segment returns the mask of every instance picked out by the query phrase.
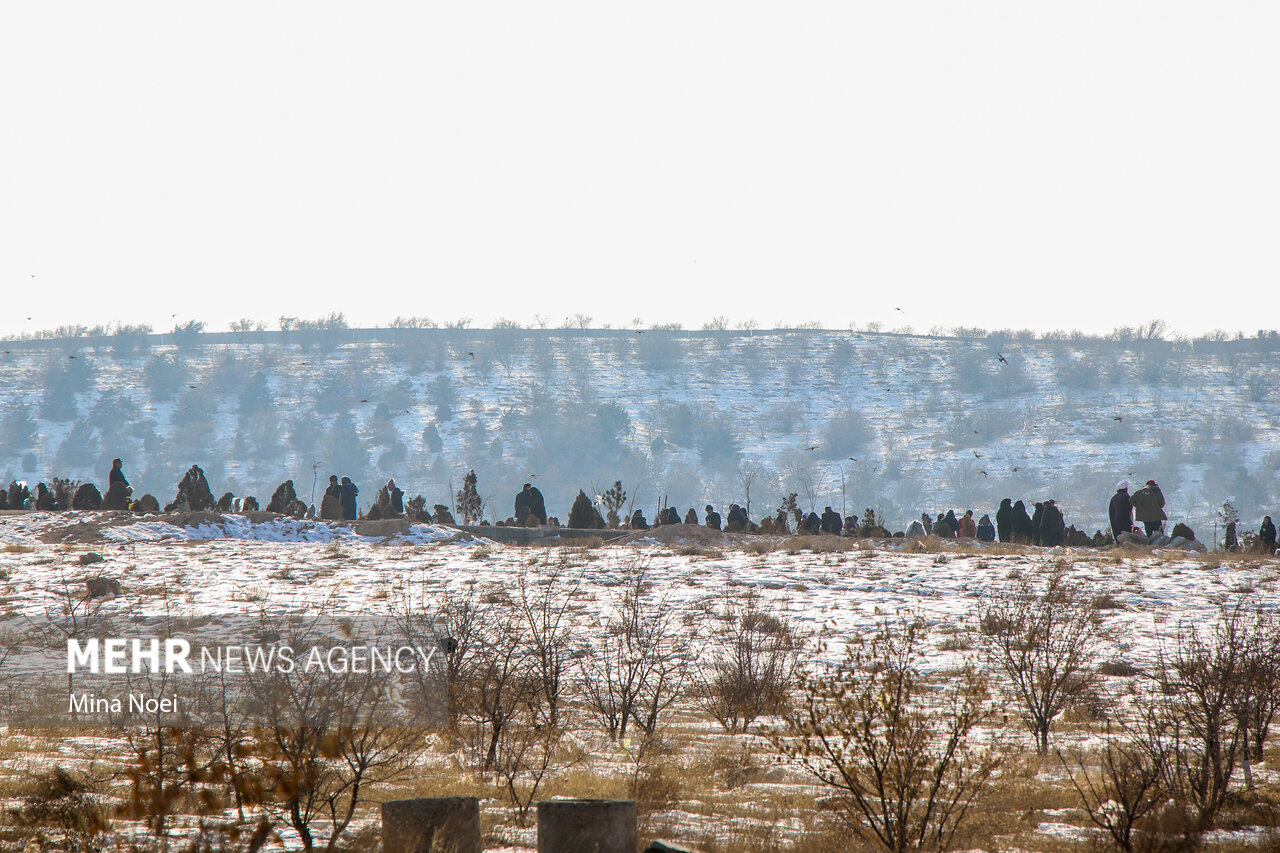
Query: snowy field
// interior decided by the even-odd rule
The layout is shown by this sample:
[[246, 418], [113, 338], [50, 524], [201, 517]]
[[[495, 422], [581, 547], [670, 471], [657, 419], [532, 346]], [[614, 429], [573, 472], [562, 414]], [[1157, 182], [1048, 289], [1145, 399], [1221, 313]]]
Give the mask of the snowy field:
[[[510, 594], [521, 576], [536, 582], [554, 572], [575, 579], [571, 634], [578, 638], [598, 637], [618, 602], [620, 576], [642, 570], [652, 595], [687, 628], [689, 648], [696, 648], [711, 614], [751, 590], [808, 637], [829, 643], [810, 665], [840, 658], [844, 639], [869, 635], [883, 620], [917, 615], [929, 625], [926, 671], [946, 672], [975, 654], [964, 641], [984, 600], [1014, 579], [1062, 571], [1108, 602], [1102, 614], [1112, 633], [1102, 660], [1127, 663], [1136, 674], [1106, 678], [1107, 695], [1123, 697], [1166, 648], [1181, 625], [1208, 625], [1244, 594], [1265, 607], [1280, 607], [1280, 560], [1182, 552], [991, 548], [954, 544], [915, 554], [900, 541], [855, 543], [845, 551], [762, 537], [745, 547], [641, 538], [621, 545], [539, 548], [504, 546], [478, 539], [459, 540], [450, 529], [416, 524], [388, 538], [362, 535], [346, 527], [284, 519], [256, 525], [234, 516], [192, 527], [162, 517], [122, 526], [103, 525], [95, 538], [65, 536], [67, 515], [12, 514], [0, 516], [0, 627], [20, 637], [27, 621], [57, 609], [68, 585], [97, 575], [118, 580], [122, 593], [100, 604], [104, 615], [173, 614], [219, 618], [258, 607], [302, 608], [326, 599], [353, 613], [381, 611], [407, 583], [424, 590]], [[749, 833], [726, 829], [726, 805], [747, 826], [770, 821], [778, 850], [810, 825], [816, 794], [793, 769], [777, 764], [763, 738], [726, 734], [690, 705], [677, 707], [668, 728], [673, 764], [691, 774], [708, 772], [715, 795], [655, 810], [645, 825], [666, 836], [707, 843]], [[54, 762], [97, 772], [111, 760], [111, 744], [77, 738], [23, 749], [20, 733], [9, 732], [1, 767], [14, 776]], [[1092, 837], [1064, 795], [1046, 802], [1015, 839], [1020, 849], [1071, 850], [1072, 840]], [[625, 773], [630, 754], [584, 721], [576, 736], [589, 756], [571, 775]], [[407, 782], [396, 791], [446, 793], [451, 751], [441, 746], [429, 785]], [[487, 828], [492, 844], [532, 845], [532, 833], [501, 816]], [[1262, 830], [1242, 827], [1241, 849], [1273, 849], [1280, 840]], [[1280, 756], [1274, 746], [1253, 776], [1276, 787]], [[1063, 743], [1094, 744], [1087, 725], [1063, 725]], [[756, 814], [746, 805], [777, 802], [788, 791], [784, 813]], [[490, 791], [484, 809], [504, 816], [501, 796]], [[458, 771], [458, 785], [470, 794], [479, 783]], [[93, 551], [106, 559], [81, 566], [81, 555]], [[724, 764], [746, 764], [730, 782]], [[1039, 774], [1062, 781], [1049, 764]]]

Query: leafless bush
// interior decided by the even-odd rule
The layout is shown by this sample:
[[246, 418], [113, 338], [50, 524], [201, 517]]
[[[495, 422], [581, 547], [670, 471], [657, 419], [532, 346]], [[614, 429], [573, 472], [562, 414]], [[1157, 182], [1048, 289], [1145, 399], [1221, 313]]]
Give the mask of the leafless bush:
[[1261, 761], [1271, 725], [1280, 709], [1280, 617], [1272, 610], [1260, 606], [1251, 608], [1246, 617], [1245, 649], [1241, 669], [1242, 688], [1238, 695], [1236, 711], [1242, 731], [1242, 761], [1246, 775], [1246, 784], [1251, 784], [1250, 763]]
[[1150, 710], [1152, 736], [1170, 756], [1165, 765], [1165, 782], [1174, 798], [1189, 805], [1199, 828], [1208, 829], [1231, 793], [1231, 779], [1238, 761], [1242, 760], [1246, 726], [1240, 725], [1239, 711], [1246, 706], [1249, 632], [1241, 607], [1232, 608], [1204, 632], [1185, 625], [1180, 628], [1172, 651], [1161, 653]]
[[614, 739], [626, 736], [631, 722], [651, 736], [656, 730], [662, 714], [682, 695], [688, 673], [688, 658], [679, 640], [678, 629], [665, 597], [652, 594], [643, 562], [619, 567], [621, 592], [612, 603], [612, 611], [606, 623], [604, 636], [591, 638], [580, 649], [580, 671], [588, 710]]
[[94, 853], [107, 849], [110, 824], [106, 811], [98, 799], [94, 785], [82, 777], [60, 766], [56, 766], [50, 771], [37, 774], [30, 779], [20, 806], [6, 808], [5, 822], [15, 833], [14, 841], [31, 843], [19, 849], [64, 850], [73, 853]]
[[546, 722], [553, 727], [559, 723], [562, 694], [569, 681], [566, 674], [572, 647], [569, 612], [581, 583], [581, 573], [568, 574], [563, 564], [538, 581], [524, 571], [517, 579], [517, 593], [514, 606], [527, 632], [528, 650], [532, 658], [532, 669], [541, 693], [541, 704], [545, 710]]
[[711, 638], [701, 657], [701, 664], [696, 670], [702, 707], [730, 733], [742, 732], [762, 715], [777, 715], [784, 709], [793, 686], [803, 641], [789, 619], [771, 612], [755, 589], [730, 601], [719, 615], [724, 625], [723, 632]]
[[1104, 747], [1095, 758], [1077, 751], [1069, 757], [1058, 749], [1057, 754], [1089, 820], [1108, 834], [1117, 848], [1127, 853], [1150, 849], [1157, 838], [1157, 820], [1170, 795], [1164, 784], [1168, 757], [1156, 739], [1132, 734], [1113, 736], [1109, 730]]
[[[298, 665], [289, 670], [277, 668], [261, 673], [245, 672], [253, 713], [247, 741], [233, 769], [241, 789], [272, 817], [289, 825], [298, 835], [304, 850], [342, 850], [343, 838], [367, 789], [398, 780], [416, 760], [423, 746], [421, 722], [426, 718], [420, 705], [398, 688], [393, 673], [351, 671], [344, 673]], [[293, 649], [362, 642], [362, 626], [346, 620], [337, 621], [336, 628], [323, 620], [332, 615], [327, 602], [302, 613], [262, 619], [262, 636], [278, 638]]]
[[890, 851], [949, 849], [969, 810], [1000, 761], [995, 751], [970, 746], [969, 733], [990, 714], [987, 689], [981, 675], [968, 665], [948, 683], [932, 683], [917, 669], [923, 653], [923, 625], [917, 621], [882, 625], [872, 637], [854, 642], [844, 663], [823, 675], [801, 675], [799, 707], [784, 713], [784, 726], [773, 734], [776, 747], [837, 794], [831, 804], [857, 836]]
[[1093, 665], [1104, 637], [1096, 598], [1088, 594], [1080, 585], [1068, 582], [1060, 571], [1049, 576], [1042, 592], [1037, 590], [1030, 579], [1022, 578], [993, 595], [990, 603], [979, 612], [979, 634], [988, 658], [1004, 675], [1023, 721], [1035, 739], [1038, 752], [1047, 752], [1052, 721], [1071, 703], [1086, 696], [1093, 686]]

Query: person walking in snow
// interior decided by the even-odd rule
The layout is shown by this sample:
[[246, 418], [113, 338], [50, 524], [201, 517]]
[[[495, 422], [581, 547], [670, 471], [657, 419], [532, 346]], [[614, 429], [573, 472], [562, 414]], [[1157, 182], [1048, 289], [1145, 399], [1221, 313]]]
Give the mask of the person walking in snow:
[[1145, 533], [1149, 537], [1160, 531], [1167, 516], [1164, 511], [1165, 499], [1160, 488], [1154, 480], [1148, 480], [1144, 487], [1133, 493], [1130, 499], [1136, 520], [1143, 525]]
[[1129, 484], [1127, 480], [1121, 480], [1117, 484], [1115, 493], [1109, 502], [1109, 518], [1114, 537], [1118, 542], [1120, 534], [1131, 532], [1133, 527], [1132, 505], [1129, 493]]

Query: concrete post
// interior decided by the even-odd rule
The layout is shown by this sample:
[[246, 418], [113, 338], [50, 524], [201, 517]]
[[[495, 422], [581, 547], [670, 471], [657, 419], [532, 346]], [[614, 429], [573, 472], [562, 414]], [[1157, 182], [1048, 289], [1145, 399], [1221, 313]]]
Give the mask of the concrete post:
[[473, 797], [451, 797], [447, 798], [424, 798], [386, 802], [382, 806], [383, 841], [384, 853], [481, 853], [481, 840], [478, 799]]
[[538, 853], [635, 853], [638, 845], [636, 803], [628, 800], [552, 800], [538, 803]]

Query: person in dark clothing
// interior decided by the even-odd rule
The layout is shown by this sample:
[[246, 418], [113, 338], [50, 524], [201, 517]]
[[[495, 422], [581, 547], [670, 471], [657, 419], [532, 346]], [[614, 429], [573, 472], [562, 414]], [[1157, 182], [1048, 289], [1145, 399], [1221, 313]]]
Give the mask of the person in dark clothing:
[[985, 514], [979, 519], [976, 530], [977, 540], [984, 542], [994, 542], [996, 537], [996, 529], [993, 525], [989, 515]]
[[108, 483], [108, 489], [119, 481], [124, 486], [129, 486], [129, 483], [124, 474], [122, 468], [122, 460], [117, 458], [112, 461], [112, 468], [109, 474]]
[[1043, 512], [1043, 503], [1037, 501], [1034, 505], [1034, 510], [1032, 514], [1032, 540], [1034, 545], [1038, 546], [1042, 545], [1042, 537], [1041, 532]]
[[843, 528], [843, 520], [839, 514], [834, 512], [831, 506], [826, 506], [821, 516], [820, 532], [824, 534], [829, 534], [839, 536]]
[[1008, 542], [1012, 533], [1012, 523], [1013, 511], [1011, 499], [1005, 497], [1001, 502], [997, 511], [995, 525], [998, 536], [1000, 542]]
[[1041, 511], [1040, 536], [1041, 544], [1046, 547], [1054, 547], [1062, 544], [1066, 533], [1064, 517], [1054, 500], [1047, 500], [1043, 503]]
[[392, 511], [397, 515], [404, 515], [403, 497], [404, 492], [398, 488], [392, 477], [385, 486], [389, 497]]
[[546, 513], [545, 504], [542, 493], [530, 484], [525, 483], [515, 499], [515, 509], [514, 518], [519, 526], [537, 526], [546, 524]]
[[324, 494], [325, 497], [332, 497], [336, 500], [341, 501], [342, 488], [338, 480], [337, 475], [330, 475], [329, 482]]
[[1133, 532], [1132, 505], [1128, 490], [1129, 486], [1128, 480], [1122, 480], [1117, 485], [1117, 489], [1109, 504], [1109, 518], [1114, 537], [1118, 540], [1119, 534]]
[[748, 522], [748, 518], [744, 509], [739, 505], [735, 503], [730, 505], [725, 521], [725, 530], [732, 532], [742, 532], [746, 530]]
[[1267, 554], [1274, 554], [1277, 548], [1277, 530], [1270, 516], [1265, 516], [1259, 530], [1258, 538], [1265, 549]]
[[926, 513], [922, 513], [921, 522], [924, 528], [926, 535], [931, 535], [933, 531], [934, 521], [927, 512]]
[[1165, 499], [1159, 486], [1154, 480], [1148, 480], [1145, 485], [1130, 496], [1130, 501], [1136, 521], [1142, 524], [1146, 535], [1150, 538], [1162, 529], [1163, 523], [1167, 516], [1164, 510]]
[[693, 526], [697, 526], [699, 522], [695, 509], [691, 507], [685, 516], [684, 520], [684, 524]]
[[939, 519], [934, 523], [933, 530], [933, 534], [941, 538], [955, 538], [957, 534], [959, 527], [958, 521], [953, 510], [949, 510], [945, 515], [940, 515]]
[[528, 485], [528, 496], [530, 514], [536, 521], [538, 525], [545, 525], [547, 522], [547, 512], [543, 495], [538, 488]]
[[716, 530], [721, 530], [721, 517], [718, 513], [714, 511], [712, 505], [706, 505], [705, 510], [705, 524], [708, 528]]
[[358, 488], [349, 478], [344, 476], [341, 481], [341, 485], [340, 502], [342, 507], [343, 517], [346, 520], [354, 520], [358, 518], [358, 514], [356, 498], [359, 492]]
[[1025, 504], [1021, 499], [1013, 504], [1010, 534], [1010, 541], [1028, 545], [1033, 541], [1034, 531], [1031, 518], [1026, 509]]
[[807, 514], [802, 522], [800, 526], [801, 532], [811, 535], [817, 535], [821, 529], [821, 518], [816, 511]]
[[630, 519], [630, 527], [634, 530], [645, 530], [649, 529], [649, 525], [646, 520], [641, 509], [636, 509]]

